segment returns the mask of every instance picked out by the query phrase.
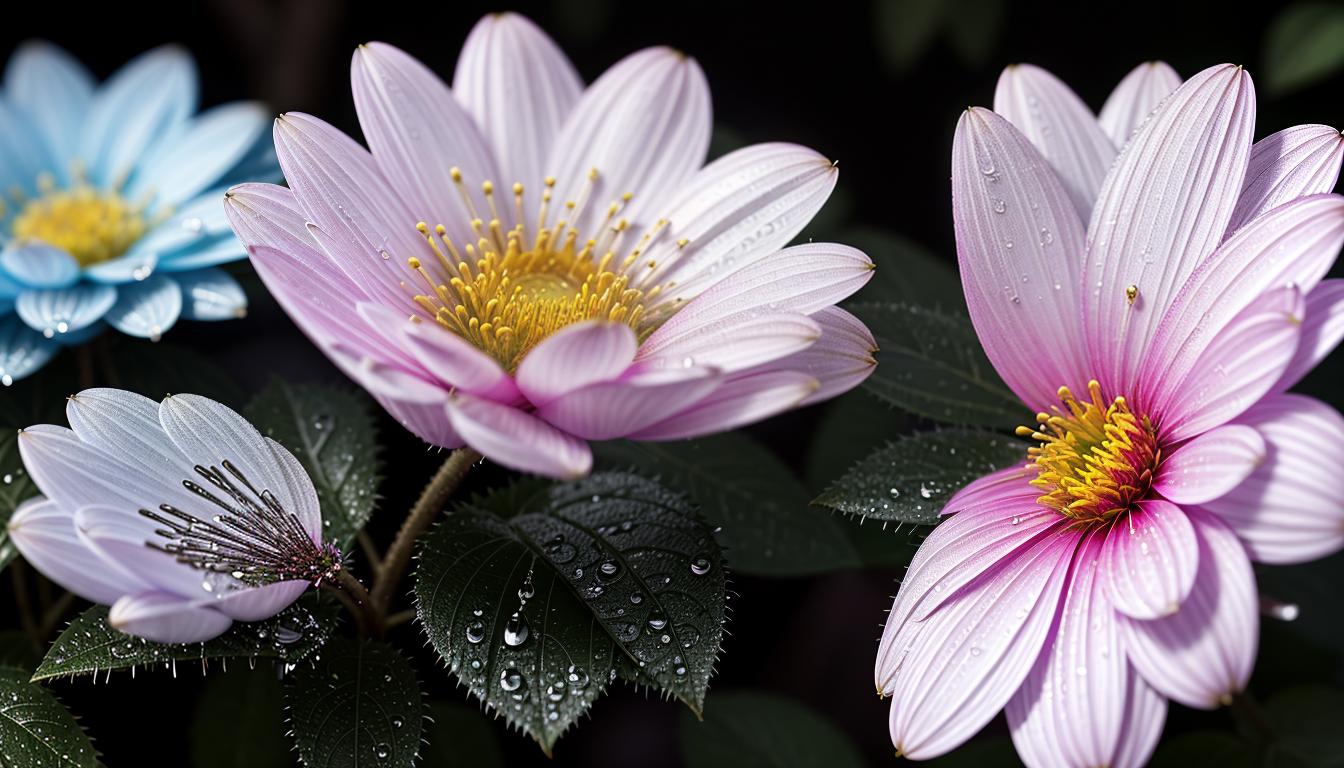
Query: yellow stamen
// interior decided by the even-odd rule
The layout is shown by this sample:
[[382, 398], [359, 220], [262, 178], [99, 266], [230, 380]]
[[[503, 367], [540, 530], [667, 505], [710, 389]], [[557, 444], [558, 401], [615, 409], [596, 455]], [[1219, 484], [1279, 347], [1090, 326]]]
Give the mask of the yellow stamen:
[[145, 234], [152, 223], [146, 216], [143, 205], [130, 202], [116, 192], [98, 190], [84, 183], [62, 190], [56, 188], [54, 179], [45, 174], [39, 181], [40, 196], [25, 202], [13, 221], [11, 232], [14, 239], [20, 241], [38, 240], [67, 252], [83, 267], [119, 257]]

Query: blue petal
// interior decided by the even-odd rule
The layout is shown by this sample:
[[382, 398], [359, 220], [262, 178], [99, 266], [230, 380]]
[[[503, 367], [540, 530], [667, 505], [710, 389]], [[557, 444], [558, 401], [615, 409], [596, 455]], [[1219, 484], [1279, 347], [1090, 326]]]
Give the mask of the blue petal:
[[216, 266], [245, 259], [247, 255], [245, 247], [230, 233], [198, 248], [186, 249], [165, 257], [160, 263], [158, 269], [163, 272], [182, 272]]
[[37, 180], [43, 173], [51, 173], [56, 165], [32, 118], [22, 111], [0, 99], [0, 190], [8, 194], [13, 188], [31, 196], [37, 189]]
[[[26, 111], [45, 138], [55, 160], [64, 161], [74, 156], [96, 83], [90, 73], [66, 51], [45, 41], [29, 41], [22, 44], [12, 56], [5, 71], [5, 92], [9, 101]], [[58, 162], [53, 171], [63, 180], [68, 181], [66, 162]]]
[[127, 255], [112, 260], [101, 262], [84, 269], [84, 276], [93, 282], [114, 285], [143, 280], [153, 273], [157, 265], [157, 260], [153, 254], [134, 256]]
[[280, 169], [273, 141], [268, 133], [259, 141], [238, 166], [227, 174], [233, 184], [248, 182], [278, 183], [284, 180]]
[[107, 323], [100, 321], [89, 325], [79, 330], [56, 335], [53, 340], [63, 347], [68, 347], [81, 345], [95, 338], [107, 329]]
[[199, 196], [177, 208], [172, 215], [131, 246], [120, 259], [130, 259], [140, 263], [147, 256], [160, 257], [186, 247], [209, 243], [219, 236], [231, 233], [224, 202], [225, 188], [217, 188]]
[[101, 319], [117, 300], [117, 289], [110, 286], [88, 283], [81, 283], [69, 288], [25, 291], [17, 297], [15, 308], [18, 315], [28, 326], [50, 338], [57, 335], [77, 331]]
[[177, 274], [173, 276], [180, 286], [183, 299], [182, 316], [188, 320], [211, 321], [236, 319], [245, 317], [248, 303], [246, 296], [240, 284], [222, 269], [212, 268]]
[[255, 102], [236, 102], [214, 108], [191, 120], [175, 138], [156, 149], [138, 168], [127, 189], [127, 198], [138, 200], [152, 198], [151, 209], [161, 206], [174, 206], [221, 182], [227, 172], [239, 165], [262, 137], [268, 137], [271, 118], [267, 109]]
[[40, 242], [20, 244], [12, 242], [0, 254], [0, 267], [9, 277], [30, 288], [65, 288], [77, 282], [80, 270], [78, 262], [63, 250]]
[[2, 306], [5, 300], [9, 302], [9, 308], [12, 308], [13, 300], [21, 293], [25, 290], [25, 287], [9, 276], [0, 268], [0, 306]]
[[176, 281], [164, 275], [154, 275], [141, 282], [120, 286], [117, 303], [106, 315], [107, 323], [124, 334], [157, 340], [173, 326], [181, 314], [183, 306], [182, 292]]
[[197, 72], [190, 55], [181, 47], [163, 46], [142, 54], [115, 73], [95, 95], [81, 143], [82, 155], [87, 161], [91, 179], [100, 186], [116, 186], [126, 179], [150, 146], [174, 134], [195, 110], [198, 96]]
[[26, 325], [15, 315], [0, 317], [0, 383], [6, 386], [33, 373], [47, 363], [61, 347]]

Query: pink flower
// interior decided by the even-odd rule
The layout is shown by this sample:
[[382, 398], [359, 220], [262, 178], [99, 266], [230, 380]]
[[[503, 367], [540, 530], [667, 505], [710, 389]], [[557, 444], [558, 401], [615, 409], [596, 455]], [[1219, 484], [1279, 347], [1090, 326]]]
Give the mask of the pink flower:
[[290, 113], [275, 122], [275, 144], [290, 188], [248, 184], [230, 191], [228, 213], [264, 281], [305, 333], [409, 429], [437, 447], [469, 445], [497, 462], [519, 470], [555, 476], [581, 476], [591, 468], [590, 439], [672, 440], [727, 430], [849, 390], [871, 373], [875, 344], [865, 326], [834, 305], [867, 282], [873, 265], [865, 255], [844, 245], [812, 244], [783, 249], [825, 202], [837, 179], [834, 164], [805, 147], [778, 143], [749, 146], [703, 167], [711, 130], [709, 88], [696, 61], [665, 47], [642, 50], [619, 62], [585, 90], [564, 54], [543, 32], [521, 16], [502, 13], [479, 21], [462, 50], [452, 90], [415, 59], [384, 43], [359, 47], [351, 65], [355, 104], [371, 153], [318, 118]]
[[1257, 595], [1250, 562], [1294, 563], [1334, 552], [1344, 543], [1344, 418], [1319, 401], [1286, 392], [1340, 340], [1344, 282], [1323, 279], [1344, 239], [1344, 199], [1332, 194], [1344, 145], [1336, 129], [1302, 125], [1251, 143], [1256, 105], [1250, 77], [1238, 66], [1214, 66], [1179, 86], [1169, 67], [1144, 64], [1123, 82], [1098, 120], [1066, 86], [1037, 67], [1013, 66], [1001, 78], [993, 111], [969, 109], [958, 123], [953, 152], [953, 198], [959, 258], [970, 313], [984, 348], [1003, 379], [1038, 416], [1028, 463], [983, 477], [956, 494], [910, 566], [886, 625], [875, 669], [878, 691], [891, 696], [890, 731], [895, 746], [911, 759], [933, 758], [965, 742], [1004, 708], [1020, 756], [1032, 766], [1136, 766], [1148, 759], [1162, 729], [1168, 700], [1211, 709], [1243, 690], [1254, 664], [1258, 631]]

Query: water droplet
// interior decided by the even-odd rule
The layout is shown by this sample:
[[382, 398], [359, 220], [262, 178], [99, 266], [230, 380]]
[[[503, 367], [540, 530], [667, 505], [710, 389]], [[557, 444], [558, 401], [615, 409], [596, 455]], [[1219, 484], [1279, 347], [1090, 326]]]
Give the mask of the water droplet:
[[517, 669], [509, 668], [502, 671], [500, 675], [500, 685], [505, 691], [512, 692], [520, 690], [524, 684], [523, 677]]
[[469, 643], [475, 644], [479, 643], [483, 640], [485, 632], [485, 626], [482, 621], [477, 620], [470, 623], [466, 628], [466, 637]]
[[389, 756], [391, 752], [389, 746], [384, 743], [380, 743], [375, 748], [375, 754], [379, 760], [386, 760]]
[[1001, 214], [1005, 213], [1007, 207], [1006, 202], [1002, 199], [995, 198], [992, 202], [992, 209], [997, 214]]
[[530, 628], [525, 618], [515, 611], [510, 617], [506, 623], [504, 631], [504, 641], [506, 645], [515, 647], [524, 643], [528, 638], [530, 632]]
[[648, 619], [648, 623], [651, 628], [655, 630], [662, 630], [667, 624], [667, 620], [660, 616], [653, 616]]
[[566, 679], [569, 684], [576, 689], [581, 689], [586, 687], [589, 682], [589, 676], [585, 670], [572, 664], [567, 670]]
[[693, 574], [699, 576], [705, 575], [710, 571], [712, 566], [707, 557], [700, 556], [693, 559], [690, 564], [690, 569]]

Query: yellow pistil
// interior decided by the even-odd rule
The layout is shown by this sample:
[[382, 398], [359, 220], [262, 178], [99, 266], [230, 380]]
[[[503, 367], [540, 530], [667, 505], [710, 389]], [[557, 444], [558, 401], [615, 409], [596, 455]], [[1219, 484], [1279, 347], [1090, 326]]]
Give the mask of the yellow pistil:
[[1028, 453], [1039, 473], [1030, 483], [1046, 492], [1036, 501], [1072, 519], [1084, 522], [1106, 522], [1148, 495], [1161, 454], [1153, 427], [1148, 417], [1132, 413], [1124, 397], [1116, 397], [1107, 405], [1097, 380], [1088, 384], [1090, 401], [1078, 401], [1067, 387], [1060, 387], [1059, 396], [1065, 408], [1052, 407], [1053, 413], [1037, 413], [1038, 428], [1018, 427], [1017, 435], [1038, 440], [1042, 445], [1028, 449]]
[[[415, 225], [436, 257], [432, 265], [412, 256], [407, 263], [420, 277], [413, 300], [420, 310], [411, 320], [419, 321], [428, 316], [490, 355], [511, 372], [531, 348], [562, 327], [585, 320], [601, 319], [630, 326], [642, 341], [669, 315], [668, 306], [651, 312], [649, 303], [661, 293], [663, 287], [635, 287], [628, 271], [643, 250], [667, 228], [668, 222], [660, 220], [632, 247], [623, 247], [630, 224], [619, 215], [632, 196], [627, 193], [608, 207], [595, 237], [585, 239], [563, 219], [548, 221], [555, 179], [546, 178], [536, 225], [530, 233], [524, 213], [525, 186], [517, 182], [510, 187], [517, 224], [506, 232], [500, 220], [496, 186], [488, 180], [480, 186], [487, 208], [479, 211], [469, 195], [462, 173], [454, 167], [450, 175], [474, 219], [469, 222], [477, 241], [458, 245], [447, 236], [445, 226]], [[577, 220], [598, 176], [594, 169], [587, 174], [589, 183], [578, 201], [556, 206], [573, 220]]]
[[83, 183], [58, 191], [48, 178], [40, 184], [41, 195], [25, 202], [13, 222], [11, 232], [14, 239], [20, 241], [38, 240], [67, 252], [84, 267], [118, 257], [146, 233], [149, 225], [143, 206], [132, 203], [113, 191], [102, 191]]

